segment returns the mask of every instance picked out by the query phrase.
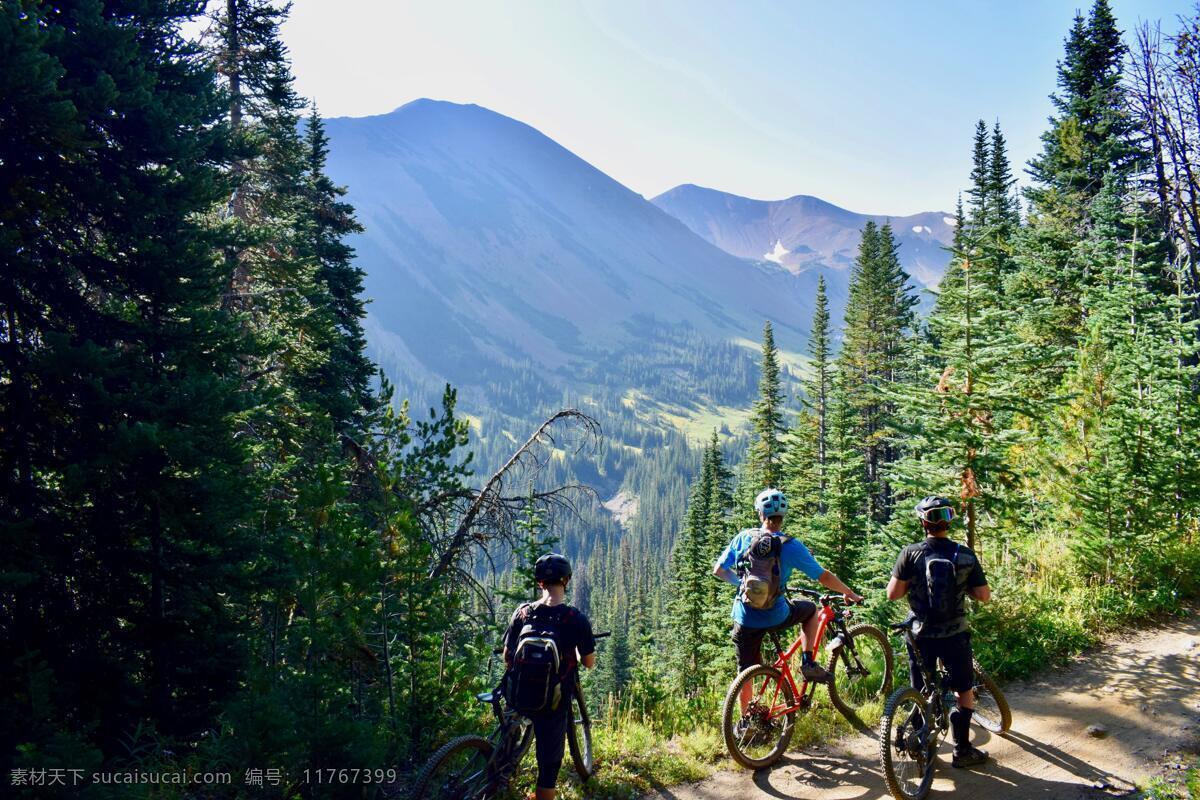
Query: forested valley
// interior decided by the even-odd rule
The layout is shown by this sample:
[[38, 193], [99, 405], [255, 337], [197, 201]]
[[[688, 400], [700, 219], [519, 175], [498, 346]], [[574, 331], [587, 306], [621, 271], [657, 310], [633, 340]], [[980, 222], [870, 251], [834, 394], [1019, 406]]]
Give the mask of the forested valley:
[[[732, 588], [711, 576], [713, 560], [738, 530], [754, 523], [752, 499], [763, 486], [783, 487], [792, 504], [787, 529], [869, 601], [864, 614], [882, 621], [902, 613], [881, 592], [899, 549], [921, 535], [910, 509], [921, 496], [943, 494], [960, 506], [958, 536], [980, 555], [998, 600], [974, 612], [977, 653], [1000, 677], [1020, 676], [1089, 645], [1101, 632], [1183, 606], [1200, 586], [1200, 15], [1122, 31], [1105, 0], [1098, 0], [1068, 31], [1042, 151], [1028, 166], [1032, 186], [1020, 193], [1000, 123], [982, 121], [962, 137], [975, 166], [964, 180], [950, 265], [925, 318], [888, 224], [863, 228], [844, 320], [834, 320], [819, 292], [805, 365], [786, 364], [766, 319], [759, 354], [646, 319], [655, 346], [611, 354], [580, 372], [582, 389], [550, 403], [542, 375], [524, 364], [488, 378], [493, 406], [465, 416], [454, 387], [394, 385], [368, 354], [361, 273], [347, 240], [361, 229], [344, 192], [325, 172], [329, 146], [317, 106], [297, 94], [279, 28], [288, 10], [266, 0], [224, 0], [193, 36], [202, 7], [186, 1], [14, 3], [0, 3], [0, 253], [0, 548], [0, 768], [6, 782], [18, 769], [230, 771], [235, 785], [201, 796], [363, 797], [363, 786], [312, 785], [304, 777], [322, 769], [393, 769], [396, 785], [453, 732], [480, 730], [488, 710], [472, 699], [500, 678], [493, 648], [514, 604], [534, 596], [531, 560], [556, 547], [577, 564], [570, 598], [611, 634], [585, 687], [604, 725], [601, 753], [612, 769], [587, 791], [613, 797], [695, 774], [692, 765], [717, 758], [717, 704], [735, 669], [728, 622]], [[713, 426], [698, 432], [647, 412], [638, 392], [659, 403], [713, 409]], [[195, 796], [171, 790], [78, 784], [77, 797]], [[274, 771], [265, 786], [243, 786], [248, 769]], [[614, 497], [637, 500], [616, 515], [599, 503]]]

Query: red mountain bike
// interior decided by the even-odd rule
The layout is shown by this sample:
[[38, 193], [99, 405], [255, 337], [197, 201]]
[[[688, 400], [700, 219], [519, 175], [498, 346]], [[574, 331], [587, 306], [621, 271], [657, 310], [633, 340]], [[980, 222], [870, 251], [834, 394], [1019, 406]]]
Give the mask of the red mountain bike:
[[[728, 691], [722, 710], [722, 729], [727, 748], [733, 759], [747, 768], [758, 769], [772, 765], [784, 754], [792, 736], [796, 717], [810, 706], [816, 685], [806, 681], [796, 684], [790, 661], [802, 646], [799, 635], [785, 652], [775, 630], [767, 633], [778, 655], [773, 664], [748, 667], [735, 678]], [[833, 627], [836, 632], [827, 649], [830, 654], [827, 669], [831, 674], [828, 690], [832, 704], [852, 722], [860, 722], [858, 715], [863, 706], [886, 696], [891, 688], [893, 669], [893, 651], [886, 635], [875, 625], [863, 624], [847, 627], [853, 616], [841, 594], [823, 594], [810, 590], [797, 590], [801, 594], [819, 602], [818, 627], [813, 647], [817, 653], [828, 628]]]

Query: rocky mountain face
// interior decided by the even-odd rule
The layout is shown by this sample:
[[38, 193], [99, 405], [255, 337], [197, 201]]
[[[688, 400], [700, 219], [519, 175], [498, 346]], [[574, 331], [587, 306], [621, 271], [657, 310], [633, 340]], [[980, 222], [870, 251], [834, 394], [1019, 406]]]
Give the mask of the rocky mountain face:
[[[943, 248], [951, 242], [954, 228], [954, 216], [943, 212], [926, 212], [910, 216], [894, 217], [853, 213], [815, 197], [800, 195], [777, 201], [755, 200], [686, 183], [652, 199], [653, 203], [680, 220], [699, 236], [729, 253], [745, 259], [776, 263], [797, 274], [815, 270], [835, 272], [848, 271], [856, 255], [861, 228], [870, 219], [881, 225], [890, 221], [898, 244], [901, 261], [917, 288], [933, 286], [939, 281], [950, 258]], [[845, 283], [834, 278], [830, 282]]]
[[523, 363], [544, 374], [570, 378], [575, 367], [633, 342], [656, 326], [684, 326], [714, 341], [758, 340], [764, 319], [773, 320], [781, 346], [796, 353], [804, 348], [815, 278], [767, 261], [752, 265], [701, 238], [681, 222], [529, 126], [478, 106], [419, 100], [379, 117], [329, 119], [331, 177], [346, 187], [366, 232], [353, 241], [366, 276], [372, 345], [385, 362], [441, 380], [469, 385], [495, 369]]

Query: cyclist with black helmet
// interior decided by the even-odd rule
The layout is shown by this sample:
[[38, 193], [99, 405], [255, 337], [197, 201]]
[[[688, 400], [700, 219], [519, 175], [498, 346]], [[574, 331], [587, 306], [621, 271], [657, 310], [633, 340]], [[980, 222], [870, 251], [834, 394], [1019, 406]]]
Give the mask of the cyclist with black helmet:
[[[591, 624], [586, 615], [566, 602], [566, 589], [572, 574], [571, 565], [565, 557], [555, 552], [540, 557], [535, 564], [534, 575], [543, 595], [537, 601], [523, 604], [516, 609], [504, 634], [504, 657], [509, 676], [506, 680], [506, 693], [515, 707], [514, 695], [529, 694], [528, 687], [512, 685], [522, 677], [522, 661], [526, 654], [539, 654], [547, 650], [554, 651], [555, 670], [543, 688], [544, 707], [536, 711], [522, 711], [533, 723], [537, 767], [536, 800], [551, 800], [555, 797], [557, 777], [562, 763], [571, 703], [570, 693], [576, 685], [575, 672], [579, 665], [590, 669], [596, 665], [595, 641]], [[536, 657], [528, 656], [531, 666], [527, 673], [537, 676]]]
[[[955, 514], [952, 502], [940, 496], [929, 496], [918, 502], [915, 510], [926, 535], [923, 541], [906, 546], [899, 555], [887, 588], [888, 600], [899, 600], [907, 595], [913, 615], [917, 621], [913, 628], [922, 661], [931, 665], [936, 658], [942, 661], [957, 699], [957, 707], [949, 714], [954, 742], [953, 767], [975, 767], [988, 759], [987, 753], [970, 745], [970, 724], [975, 702], [973, 657], [965, 604], [967, 595], [979, 602], [988, 602], [992, 595], [979, 560], [971, 549], [950, 539], [947, 533]], [[910, 645], [909, 652], [912, 686], [922, 691], [924, 680]]]
[[817, 633], [816, 604], [808, 600], [792, 600], [784, 593], [791, 573], [798, 569], [809, 578], [832, 590], [844, 594], [849, 602], [859, 602], [863, 599], [832, 573], [821, 566], [801, 541], [782, 535], [782, 525], [788, 508], [786, 496], [778, 489], [768, 488], [759, 494], [754, 502], [762, 527], [739, 532], [721, 554], [714, 566], [714, 575], [739, 588], [732, 610], [733, 625], [731, 635], [736, 648], [739, 672], [761, 662], [761, 643], [767, 632], [802, 625], [802, 655], [801, 672], [806, 681], [829, 682], [829, 672], [815, 662], [811, 644]]

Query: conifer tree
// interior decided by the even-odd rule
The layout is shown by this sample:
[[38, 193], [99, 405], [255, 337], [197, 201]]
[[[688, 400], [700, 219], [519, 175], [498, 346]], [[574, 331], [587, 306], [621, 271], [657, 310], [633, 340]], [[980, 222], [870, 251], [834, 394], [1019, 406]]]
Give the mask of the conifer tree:
[[1058, 91], [1051, 96], [1056, 112], [1042, 138], [1044, 151], [1030, 162], [1029, 170], [1036, 183], [1028, 192], [1037, 215], [1047, 215], [1069, 227], [1085, 225], [1090, 202], [1099, 192], [1105, 176], [1111, 169], [1124, 177], [1134, 166], [1139, 155], [1130, 140], [1132, 123], [1124, 102], [1123, 65], [1126, 50], [1108, 0], [1095, 0], [1087, 18], [1077, 14], [1065, 43], [1064, 59], [1058, 63]]
[[818, 282], [810, 339], [809, 354], [813, 363], [813, 377], [806, 390], [816, 417], [817, 429], [816, 447], [817, 489], [818, 496], [817, 509], [823, 512], [825, 508], [824, 493], [827, 485], [826, 470], [827, 452], [827, 410], [830, 385], [830, 361], [831, 355], [828, 307], [824, 277], [820, 276]]
[[1146, 218], [1135, 208], [1121, 179], [1111, 172], [1089, 211], [1094, 224], [1079, 254], [1095, 274], [1083, 301], [1086, 330], [1069, 383], [1073, 398], [1061, 411], [1062, 440], [1056, 444], [1066, 491], [1063, 524], [1076, 532], [1071, 544], [1086, 574], [1105, 582], [1119, 579], [1134, 585], [1163, 567], [1148, 562], [1174, 529], [1178, 510], [1161, 498], [1182, 495], [1176, 480], [1193, 486], [1195, 469], [1181, 461], [1173, 443], [1195, 442], [1195, 395], [1187, 399], [1183, 387], [1195, 358], [1182, 352], [1196, 353], [1196, 339], [1178, 328], [1177, 306], [1162, 302], [1151, 287], [1162, 271], [1156, 262], [1157, 242], [1139, 238], [1147, 229]]
[[844, 379], [840, 371], [834, 373], [829, 404], [829, 437], [827, 453], [827, 484], [825, 492], [825, 509], [811, 519], [805, 539], [820, 563], [843, 579], [853, 584], [860, 570], [860, 558], [865, 548], [868, 525], [868, 504], [865, 460], [862, 454], [856, 415], [846, 396]]
[[705, 447], [700, 471], [692, 485], [682, 527], [672, 555], [672, 589], [671, 616], [673, 631], [673, 646], [680, 675], [695, 675], [702, 666], [703, 618], [711, 594], [707, 583], [711, 580], [712, 564], [709, 552], [710, 532], [710, 510], [716, 466], [714, 460], [721, 455], [710, 446]]
[[759, 390], [759, 396], [754, 406], [752, 417], [754, 439], [747, 457], [749, 482], [758, 484], [762, 487], [777, 486], [782, 483], [782, 460], [783, 456], [782, 437], [786, 430], [784, 418], [784, 398], [781, 384], [778, 354], [774, 341], [772, 324], [768, 322], [764, 323]]
[[891, 491], [884, 478], [884, 467], [896, 458], [894, 404], [883, 392], [885, 386], [902, 378], [911, 360], [909, 342], [916, 302], [907, 275], [900, 264], [896, 244], [889, 224], [880, 228], [868, 220], [863, 230], [859, 253], [852, 274], [843, 335], [843, 345], [837, 363], [846, 397], [856, 416], [869, 489], [869, 518], [879, 522], [886, 521], [891, 509]]
[[231, 424], [250, 404], [234, 378], [236, 361], [250, 349], [218, 308], [226, 275], [211, 251], [222, 242], [204, 216], [226, 191], [219, 169], [228, 156], [212, 74], [180, 32], [191, 10], [177, 3], [146, 2], [112, 10], [99, 3], [3, 4], [5, 124], [0, 125], [2, 215], [0, 301], [5, 356], [0, 363], [0, 538], [7, 554], [0, 587], [0, 672], [10, 689], [0, 701], [0, 763], [6, 771], [18, 750], [37, 764], [52, 758], [97, 766], [101, 752], [116, 752], [142, 724], [166, 742], [207, 728], [239, 679], [247, 630], [238, 615], [249, 594], [248, 567], [259, 557], [258, 543], [245, 524], [250, 512], [244, 477], [246, 453]]

